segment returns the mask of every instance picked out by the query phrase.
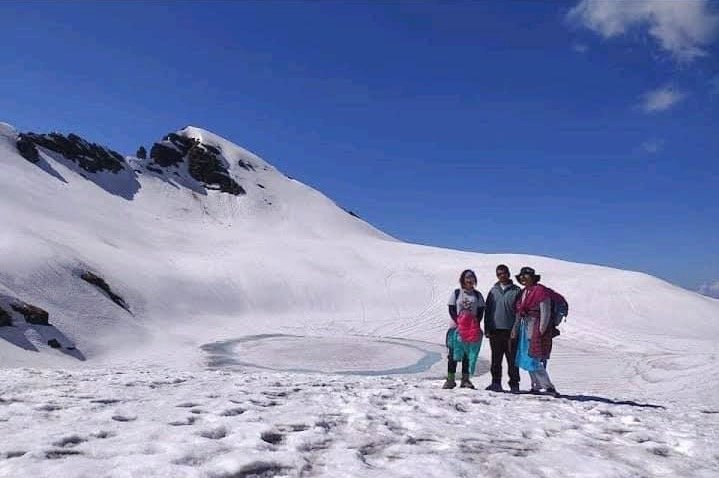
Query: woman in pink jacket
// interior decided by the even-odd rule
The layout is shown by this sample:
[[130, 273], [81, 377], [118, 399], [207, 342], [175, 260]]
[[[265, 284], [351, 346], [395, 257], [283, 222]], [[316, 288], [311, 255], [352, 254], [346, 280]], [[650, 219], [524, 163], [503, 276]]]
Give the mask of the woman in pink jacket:
[[552, 348], [552, 340], [556, 333], [555, 328], [551, 321], [552, 309], [551, 297], [548, 289], [539, 283], [541, 277], [530, 267], [523, 267], [516, 277], [519, 282], [525, 286], [516, 305], [516, 320], [511, 333], [511, 338], [518, 338], [516, 361], [518, 367], [528, 371], [530, 375], [532, 386], [531, 392], [539, 394], [543, 389], [547, 395], [559, 396], [547, 372], [546, 367]]

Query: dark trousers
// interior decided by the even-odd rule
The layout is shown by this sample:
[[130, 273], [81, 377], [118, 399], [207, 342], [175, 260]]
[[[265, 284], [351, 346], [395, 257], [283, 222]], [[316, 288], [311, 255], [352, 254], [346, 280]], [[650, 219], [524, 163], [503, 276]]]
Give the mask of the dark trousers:
[[[452, 373], [452, 374], [456, 373], [457, 367], [458, 362], [453, 359], [453, 349], [450, 348], [448, 355], [448, 373]], [[465, 354], [462, 359], [462, 374], [469, 374], [469, 360], [467, 354]]]
[[495, 330], [491, 335], [490, 339], [491, 355], [491, 368], [492, 382], [501, 384], [502, 374], [502, 363], [505, 357], [508, 363], [509, 379], [510, 386], [515, 385], [519, 385], [520, 379], [519, 370], [515, 363], [515, 359], [517, 347], [517, 340], [510, 340], [511, 330]]

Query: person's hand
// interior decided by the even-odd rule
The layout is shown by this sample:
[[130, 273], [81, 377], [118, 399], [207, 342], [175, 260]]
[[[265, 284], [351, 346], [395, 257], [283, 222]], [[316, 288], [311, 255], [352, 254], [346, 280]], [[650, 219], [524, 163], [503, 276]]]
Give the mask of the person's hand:
[[517, 338], [517, 333], [516, 329], [513, 328], [511, 331], [510, 335], [510, 339], [514, 340], [515, 339]]

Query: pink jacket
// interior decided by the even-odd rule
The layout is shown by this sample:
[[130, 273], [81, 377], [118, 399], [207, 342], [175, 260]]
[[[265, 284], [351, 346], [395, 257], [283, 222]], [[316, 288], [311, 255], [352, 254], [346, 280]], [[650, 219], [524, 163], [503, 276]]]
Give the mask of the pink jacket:
[[516, 306], [517, 322], [522, 317], [533, 317], [529, 352], [530, 356], [539, 359], [547, 359], [550, 357], [552, 348], [553, 328], [551, 324], [547, 327], [544, 334], [540, 334], [540, 303], [546, 300], [551, 300], [551, 296], [547, 288], [540, 284], [536, 284], [524, 289], [527, 291], [526, 295], [522, 293]]

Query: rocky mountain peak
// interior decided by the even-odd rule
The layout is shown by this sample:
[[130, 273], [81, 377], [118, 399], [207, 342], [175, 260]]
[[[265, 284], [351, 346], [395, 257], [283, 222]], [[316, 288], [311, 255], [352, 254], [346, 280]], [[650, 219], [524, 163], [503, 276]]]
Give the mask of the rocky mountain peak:
[[60, 133], [54, 132], [47, 134], [28, 133], [19, 133], [17, 141], [17, 148], [21, 155], [29, 161], [36, 163], [39, 159], [38, 146], [59, 154], [71, 161], [87, 172], [94, 173], [105, 171], [116, 173], [126, 168], [127, 164], [123, 156], [112, 150], [94, 143], [89, 142], [77, 135], [71, 133], [66, 136]]
[[[170, 171], [182, 175], [186, 174], [206, 189], [219, 191], [237, 196], [246, 194], [245, 190], [230, 174], [230, 163], [219, 147], [196, 137], [202, 130], [189, 127], [177, 132], [169, 133], [151, 147], [149, 157], [140, 162], [147, 170], [160, 174]], [[133, 176], [132, 181], [137, 182], [136, 175], [141, 170], [134, 170], [122, 155], [113, 150], [86, 140], [78, 135], [71, 133], [66, 135], [56, 132], [43, 134], [32, 132], [26, 132], [14, 135], [17, 150], [22, 157], [35, 164], [41, 164], [41, 151], [72, 162], [85, 172], [90, 173], [110, 172], [114, 174], [124, 171]], [[238, 166], [249, 171], [254, 171], [255, 167], [250, 161], [240, 159]]]
[[238, 195], [243, 195], [247, 192], [232, 178], [228, 169], [229, 163], [224, 157], [221, 150], [214, 146], [203, 142], [199, 139], [185, 135], [184, 130], [178, 133], [171, 133], [165, 136], [162, 141], [154, 144], [150, 151], [150, 161], [148, 169], [157, 171], [152, 166], [163, 168], [177, 168], [186, 163], [188, 173], [192, 178], [201, 183], [208, 189], [216, 189], [229, 194]]

